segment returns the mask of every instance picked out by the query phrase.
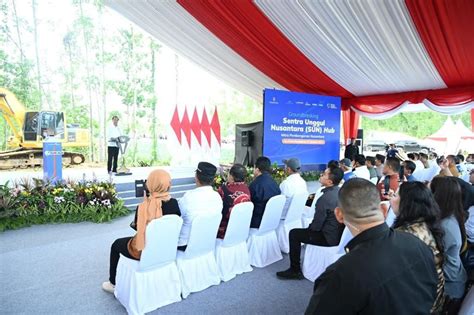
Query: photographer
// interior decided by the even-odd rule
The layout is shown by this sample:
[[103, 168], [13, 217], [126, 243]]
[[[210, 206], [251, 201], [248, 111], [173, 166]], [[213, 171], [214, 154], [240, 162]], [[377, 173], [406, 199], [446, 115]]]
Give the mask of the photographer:
[[131, 225], [137, 232], [134, 237], [128, 237], [117, 239], [111, 246], [110, 258], [109, 281], [102, 283], [102, 288], [108, 292], [113, 293], [115, 288], [116, 269], [119, 261], [120, 254], [132, 259], [140, 260], [141, 252], [144, 248], [146, 243], [145, 234], [146, 227], [148, 223], [165, 215], [174, 214], [182, 216], [176, 199], [172, 198], [169, 193], [171, 186], [171, 178], [168, 172], [159, 169], [151, 172], [148, 177], [146, 184], [148, 192], [144, 192], [144, 200], [137, 208], [134, 222]]

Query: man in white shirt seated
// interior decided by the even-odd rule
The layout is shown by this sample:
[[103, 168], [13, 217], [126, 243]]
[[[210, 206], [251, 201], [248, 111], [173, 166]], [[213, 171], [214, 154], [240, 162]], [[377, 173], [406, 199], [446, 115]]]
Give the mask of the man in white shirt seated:
[[121, 130], [118, 126], [118, 122], [119, 120], [118, 116], [112, 116], [112, 124], [107, 128], [108, 150], [108, 154], [107, 171], [109, 174], [117, 172], [117, 164], [119, 151], [118, 142], [118, 138], [123, 135]]
[[356, 155], [353, 162], [355, 168], [353, 172], [356, 177], [365, 179], [370, 180], [370, 172], [365, 164], [366, 164], [366, 159], [364, 155], [360, 154]]
[[299, 159], [295, 158], [291, 158], [287, 160], [282, 160], [285, 164], [285, 171], [288, 176], [280, 185], [281, 194], [286, 196], [286, 201], [284, 209], [282, 215], [283, 220], [286, 216], [287, 212], [293, 196], [299, 193], [305, 193], [308, 195], [307, 185], [304, 179], [300, 176], [299, 172], [301, 165]]
[[217, 169], [213, 164], [206, 162], [200, 162], [196, 170], [195, 179], [197, 188], [191, 191], [187, 191], [178, 203], [183, 223], [178, 243], [178, 249], [185, 251], [189, 237], [193, 219], [202, 214], [213, 213], [221, 213], [223, 205], [222, 199], [218, 193], [211, 186], [213, 182]]

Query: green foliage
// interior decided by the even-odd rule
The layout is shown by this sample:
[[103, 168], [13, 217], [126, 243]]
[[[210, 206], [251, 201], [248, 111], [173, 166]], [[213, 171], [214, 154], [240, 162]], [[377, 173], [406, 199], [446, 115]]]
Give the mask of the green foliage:
[[[434, 133], [441, 128], [448, 116], [431, 111], [425, 111], [427, 112], [409, 113], [401, 113], [391, 118], [382, 120], [375, 120], [364, 117], [362, 119], [362, 128], [366, 130], [372, 130], [395, 131], [404, 133], [417, 138], [424, 138]], [[470, 113], [468, 112], [458, 115], [452, 115], [451, 117], [454, 121], [461, 119], [468, 128], [470, 127]]]
[[55, 185], [41, 180], [34, 180], [33, 184], [29, 179], [23, 179], [12, 188], [8, 188], [8, 183], [0, 186], [0, 231], [18, 228], [35, 224], [91, 221], [98, 223], [109, 221], [115, 218], [130, 213], [121, 200], [117, 199], [114, 184], [107, 182], [100, 182], [94, 181], [73, 183], [75, 182], [61, 183]]

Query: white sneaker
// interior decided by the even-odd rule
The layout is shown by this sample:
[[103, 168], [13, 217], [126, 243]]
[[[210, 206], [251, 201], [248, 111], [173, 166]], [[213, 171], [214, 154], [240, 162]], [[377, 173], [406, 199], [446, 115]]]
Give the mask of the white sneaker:
[[102, 283], [102, 289], [105, 291], [113, 294], [115, 290], [115, 285], [114, 285], [109, 281], [107, 281]]

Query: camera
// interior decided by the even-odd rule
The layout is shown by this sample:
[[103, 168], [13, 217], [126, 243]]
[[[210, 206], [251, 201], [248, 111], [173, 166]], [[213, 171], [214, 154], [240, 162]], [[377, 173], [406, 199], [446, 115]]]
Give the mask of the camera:
[[147, 188], [146, 184], [146, 180], [135, 180], [135, 197], [138, 198], [142, 197], [144, 196], [144, 192], [146, 192], [146, 193], [147, 198], [150, 194], [150, 193]]

